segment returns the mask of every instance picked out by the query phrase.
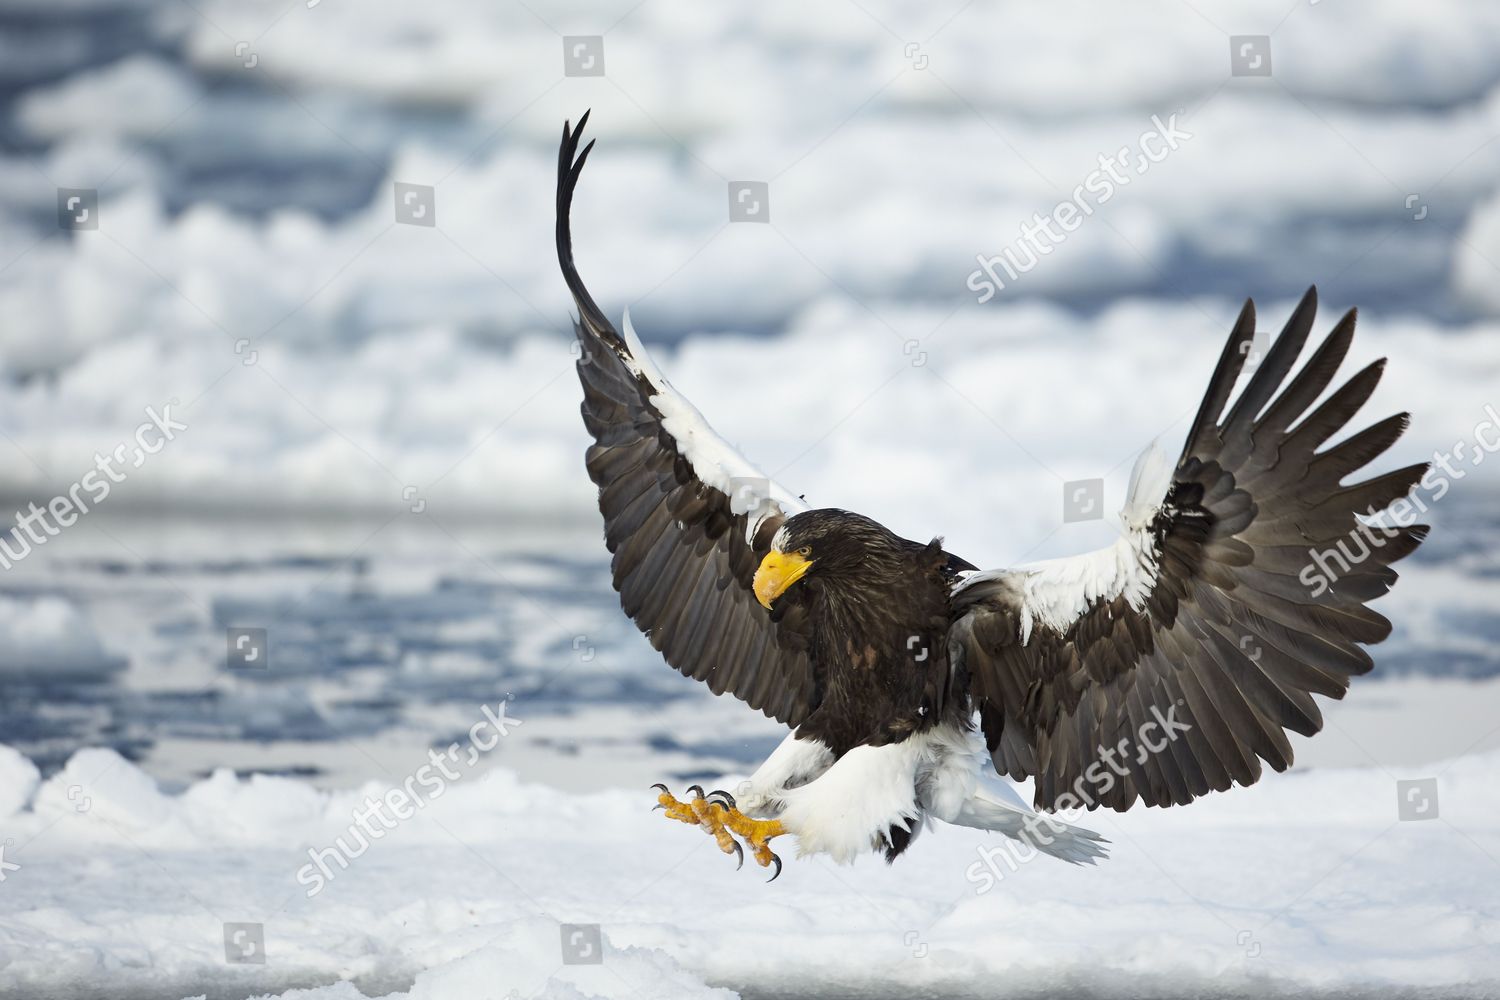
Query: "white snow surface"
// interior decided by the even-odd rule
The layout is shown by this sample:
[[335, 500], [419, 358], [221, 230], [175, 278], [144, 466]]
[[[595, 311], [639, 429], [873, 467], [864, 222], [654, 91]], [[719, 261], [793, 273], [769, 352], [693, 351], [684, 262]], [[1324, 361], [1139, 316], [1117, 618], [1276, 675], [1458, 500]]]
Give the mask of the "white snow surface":
[[[886, 3], [758, 3], [753, 13], [675, 1], [576, 0], [540, 17], [524, 5], [373, 2], [352, 5], [220, 1], [157, 5], [162, 41], [182, 44], [182, 62], [148, 51], [32, 85], [17, 101], [16, 127], [37, 149], [0, 157], [0, 373], [0, 422], [16, 448], [0, 448], [4, 493], [44, 500], [70, 485], [153, 407], [175, 398], [190, 430], [113, 492], [110, 505], [401, 509], [410, 487], [438, 510], [589, 515], [564, 291], [551, 247], [555, 154], [561, 123], [593, 107], [589, 133], [599, 139], [574, 204], [580, 271], [611, 318], [630, 306], [666, 377], [751, 461], [810, 502], [860, 509], [915, 536], [944, 531], [988, 566], [1011, 564], [1054, 526], [1060, 480], [1118, 474], [1155, 435], [1172, 454], [1244, 294], [1256, 293], [1273, 332], [1308, 283], [1325, 287], [1324, 331], [1347, 306], [1368, 305], [1352, 360], [1393, 359], [1370, 416], [1411, 407], [1414, 427], [1392, 460], [1415, 460], [1470, 434], [1495, 383], [1500, 93], [1496, 9], [1461, 0], [1300, 5], [1145, 3], [1118, 10], [1084, 2], [974, 4], [920, 11]], [[1193, 138], [1125, 186], [1039, 264], [984, 306], [965, 285], [977, 259], [1010, 247], [1034, 212], [1048, 212], [1116, 150], [1177, 111]], [[280, 170], [314, 159], [372, 168], [369, 194], [322, 215], [263, 191], [254, 213], [179, 184], [182, 160], [212, 164], [229, 131]], [[58, 185], [98, 186], [100, 230], [60, 237], [50, 223]], [[607, 33], [607, 79], [559, 78], [562, 34]], [[1228, 35], [1274, 32], [1274, 79], [1227, 78]], [[725, 224], [725, 184], [743, 176], [771, 184], [772, 226]], [[393, 184], [432, 184], [438, 229], [393, 223]], [[272, 104], [219, 103], [238, 86]], [[258, 66], [247, 70], [235, 41], [253, 39]], [[113, 0], [71, 0], [79, 8], [128, 6]]]
[[[163, 795], [149, 777], [111, 751], [85, 749], [40, 788], [27, 809], [3, 821], [7, 876], [0, 886], [0, 996], [42, 997], [106, 986], [111, 997], [280, 997], [290, 1000], [679, 997], [891, 995], [1018, 996], [1059, 984], [1117, 995], [1208, 995], [1241, 991], [1436, 990], [1439, 995], [1480, 995], [1500, 982], [1500, 755], [1491, 752], [1395, 773], [1379, 768], [1292, 773], [1177, 809], [1089, 815], [1087, 821], [1113, 840], [1113, 857], [1098, 868], [1076, 868], [1042, 857], [989, 877], [978, 852], [1002, 839], [945, 825], [927, 833], [893, 867], [868, 857], [850, 867], [790, 858], [780, 880], [767, 885], [753, 864], [738, 873], [705, 834], [652, 814], [653, 792], [620, 790], [582, 795], [526, 783], [502, 768], [459, 780], [411, 819], [384, 833], [311, 899], [295, 877], [309, 850], [348, 836], [352, 811], [387, 784], [331, 793], [292, 779], [217, 772], [178, 795]], [[224, 922], [262, 924], [265, 964], [225, 963]], [[565, 964], [562, 958], [562, 925], [600, 925], [602, 964]], [[1398, 779], [1435, 779], [1430, 820], [1398, 821]]]
[[72, 675], [104, 675], [124, 668], [124, 661], [108, 652], [91, 624], [73, 602], [61, 596], [15, 597], [0, 593], [0, 675], [56, 675], [60, 672]]
[[[790, 331], [774, 338], [703, 337], [674, 348], [643, 338], [672, 385], [747, 459], [810, 504], [858, 510], [915, 539], [943, 533], [956, 551], [987, 568], [1096, 547], [1114, 539], [1111, 530], [1048, 552], [1032, 549], [1057, 526], [1063, 482], [1104, 475], [1106, 510], [1121, 508], [1131, 463], [1153, 438], [1175, 458], [1237, 309], [1228, 303], [1125, 302], [1087, 319], [1044, 303], [959, 311], [907, 353], [900, 335], [873, 323], [853, 304], [830, 301], [801, 315]], [[11, 494], [45, 499], [64, 492], [144, 419], [144, 408], [178, 400], [171, 414], [189, 427], [116, 486], [105, 502], [113, 509], [183, 503], [193, 509], [360, 507], [390, 515], [410, 508], [409, 487], [435, 511], [488, 517], [568, 516], [584, 524], [595, 517], [595, 491], [579, 467], [587, 438], [578, 415], [579, 391], [566, 341], [536, 335], [495, 351], [476, 350], [452, 330], [430, 328], [377, 336], [334, 357], [306, 356], [261, 343], [255, 365], [242, 365], [219, 334], [167, 345], [154, 335], [134, 336], [97, 348], [53, 379], [0, 386], [0, 413], [17, 448], [0, 449], [0, 478]], [[1500, 327], [1488, 322], [1440, 332], [1425, 321], [1366, 316], [1345, 367], [1348, 375], [1381, 355], [1392, 358], [1386, 376], [1356, 427], [1403, 408], [1413, 411], [1413, 428], [1374, 471], [1421, 459], [1473, 437], [1500, 369]], [[942, 309], [890, 306], [896, 329], [926, 335], [944, 319]], [[1500, 461], [1462, 471], [1464, 491], [1497, 483]], [[1278, 329], [1293, 304], [1262, 303], [1267, 328]], [[1326, 332], [1346, 303], [1328, 303], [1318, 325]]]

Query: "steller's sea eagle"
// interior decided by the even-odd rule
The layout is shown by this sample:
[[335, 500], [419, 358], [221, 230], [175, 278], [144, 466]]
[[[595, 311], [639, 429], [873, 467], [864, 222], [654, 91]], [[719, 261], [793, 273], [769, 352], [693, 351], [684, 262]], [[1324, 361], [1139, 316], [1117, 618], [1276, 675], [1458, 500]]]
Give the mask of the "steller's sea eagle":
[[[1356, 314], [1346, 314], [1303, 366], [1292, 373], [1315, 319], [1316, 291], [1308, 290], [1268, 353], [1230, 406], [1255, 330], [1254, 305], [1247, 301], [1226, 344], [1175, 465], [1151, 448], [1135, 465], [1119, 540], [1092, 554], [985, 572], [933, 542], [913, 542], [854, 512], [811, 508], [739, 455], [660, 374], [625, 317], [623, 335], [600, 311], [574, 266], [568, 213], [591, 143], [578, 154], [579, 129], [564, 127], [558, 166], [556, 238], [561, 270], [577, 306], [584, 422], [595, 443], [586, 452], [623, 608], [671, 666], [787, 725], [793, 732], [734, 794], [692, 788], [684, 801], [659, 784], [658, 806], [671, 818], [699, 826], [743, 862], [742, 838], [759, 864], [782, 870], [770, 839], [792, 834], [802, 854], [825, 853], [842, 863], [870, 850], [894, 860], [931, 819], [1000, 832], [1074, 864], [1104, 857], [1102, 837], [1031, 812], [994, 774], [1035, 781], [1035, 809], [1180, 805], [1207, 792], [1257, 782], [1264, 762], [1282, 772], [1294, 758], [1285, 730], [1311, 736], [1323, 723], [1312, 693], [1338, 699], [1373, 662], [1362, 646], [1384, 640], [1391, 624], [1366, 606], [1397, 579], [1389, 565], [1411, 553], [1428, 533], [1425, 525], [1373, 528], [1368, 520], [1408, 493], [1427, 470], [1421, 463], [1348, 485], [1343, 481], [1387, 450], [1408, 425], [1407, 414], [1395, 415], [1320, 451], [1366, 401], [1382, 375], [1383, 360], [1364, 368], [1319, 403], [1350, 346]], [[1331, 584], [1308, 584], [1309, 558], [1363, 530], [1374, 542]]]

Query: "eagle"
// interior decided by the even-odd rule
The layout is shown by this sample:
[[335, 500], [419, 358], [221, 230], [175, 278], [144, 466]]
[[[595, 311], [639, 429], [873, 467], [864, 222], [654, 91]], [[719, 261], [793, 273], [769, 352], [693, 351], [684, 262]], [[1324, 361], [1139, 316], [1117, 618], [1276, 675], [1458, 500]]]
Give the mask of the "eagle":
[[[1152, 447], [1135, 464], [1116, 542], [1096, 552], [1017, 567], [984, 570], [931, 541], [913, 541], [854, 511], [812, 507], [739, 454], [661, 374], [624, 314], [623, 331], [611, 324], [587, 290], [573, 261], [569, 209], [592, 142], [578, 152], [587, 112], [574, 129], [564, 124], [558, 164], [556, 242], [561, 271], [575, 303], [587, 471], [597, 487], [613, 581], [624, 611], [671, 667], [743, 702], [791, 730], [777, 748], [734, 792], [691, 786], [681, 800], [660, 783], [655, 808], [714, 837], [722, 851], [782, 873], [773, 838], [794, 836], [800, 855], [824, 854], [841, 863], [874, 851], [893, 861], [934, 821], [992, 831], [1067, 862], [1092, 864], [1106, 855], [1105, 838], [1048, 814], [1183, 804], [1293, 764], [1288, 730], [1310, 737], [1324, 722], [1314, 694], [1338, 700], [1374, 663], [1364, 647], [1386, 639], [1391, 623], [1367, 606], [1395, 583], [1393, 564], [1417, 549], [1429, 528], [1381, 517], [1427, 473], [1425, 463], [1346, 483], [1399, 439], [1410, 418], [1398, 413], [1328, 446], [1372, 394], [1385, 366], [1377, 360], [1325, 395], [1351, 345], [1356, 315], [1351, 309], [1298, 368], [1317, 311], [1316, 289], [1308, 290], [1253, 372], [1245, 371], [1256, 330], [1254, 305], [1244, 303], [1175, 463]], [[1003, 778], [1035, 781], [1031, 809]]]

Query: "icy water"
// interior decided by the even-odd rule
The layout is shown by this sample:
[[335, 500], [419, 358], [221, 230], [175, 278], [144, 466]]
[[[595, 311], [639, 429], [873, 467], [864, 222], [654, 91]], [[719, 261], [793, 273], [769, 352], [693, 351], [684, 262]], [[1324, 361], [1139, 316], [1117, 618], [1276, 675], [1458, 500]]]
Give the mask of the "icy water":
[[[342, 784], [378, 772], [381, 747], [460, 741], [482, 709], [506, 699], [508, 714], [522, 719], [533, 767], [580, 756], [619, 756], [621, 739], [643, 754], [684, 759], [675, 777], [701, 776], [764, 756], [778, 739], [768, 721], [744, 712], [737, 731], [694, 723], [692, 707], [711, 700], [707, 692], [666, 668], [618, 611], [598, 536], [586, 526], [458, 527], [413, 516], [404, 522], [172, 522], [130, 518], [91, 525], [83, 537], [63, 537], [0, 579], [0, 596], [35, 614], [62, 601], [72, 615], [57, 626], [68, 635], [45, 635], [1, 652], [0, 733], [48, 773], [81, 746], [111, 746], [173, 784], [203, 776], [216, 766], [236, 766]], [[234, 653], [239, 630], [264, 630], [265, 642]]]
[[[592, 524], [452, 523], [422, 513], [387, 520], [296, 521], [129, 517], [83, 523], [0, 578], [0, 598], [42, 620], [40, 608], [67, 607], [69, 614], [40, 634], [1, 649], [0, 733], [48, 773], [81, 746], [112, 746], [175, 788], [222, 766], [304, 776], [339, 786], [379, 774], [384, 757], [459, 740], [483, 709], [505, 699], [525, 738], [508, 742], [497, 759], [536, 779], [582, 787], [612, 784], [649, 759], [673, 780], [713, 776], [761, 760], [780, 736], [777, 726], [667, 669], [620, 611], [607, 577], [607, 556]], [[1360, 704], [1376, 704], [1382, 678], [1500, 678], [1500, 609], [1484, 596], [1500, 574], [1500, 514], [1491, 504], [1454, 499], [1430, 540], [1405, 566], [1403, 583], [1383, 603], [1397, 630], [1378, 656], [1376, 676], [1359, 683]]]

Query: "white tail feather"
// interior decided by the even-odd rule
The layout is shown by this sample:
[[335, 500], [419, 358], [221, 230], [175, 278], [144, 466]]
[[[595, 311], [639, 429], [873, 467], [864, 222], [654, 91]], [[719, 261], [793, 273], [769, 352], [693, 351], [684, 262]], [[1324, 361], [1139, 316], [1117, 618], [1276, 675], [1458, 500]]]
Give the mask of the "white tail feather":
[[1108, 841], [1094, 832], [1067, 824], [1053, 816], [1039, 813], [1005, 800], [982, 787], [963, 803], [957, 815], [947, 821], [953, 824], [1001, 833], [1038, 851], [1074, 864], [1094, 864], [1109, 854], [1104, 846]]

